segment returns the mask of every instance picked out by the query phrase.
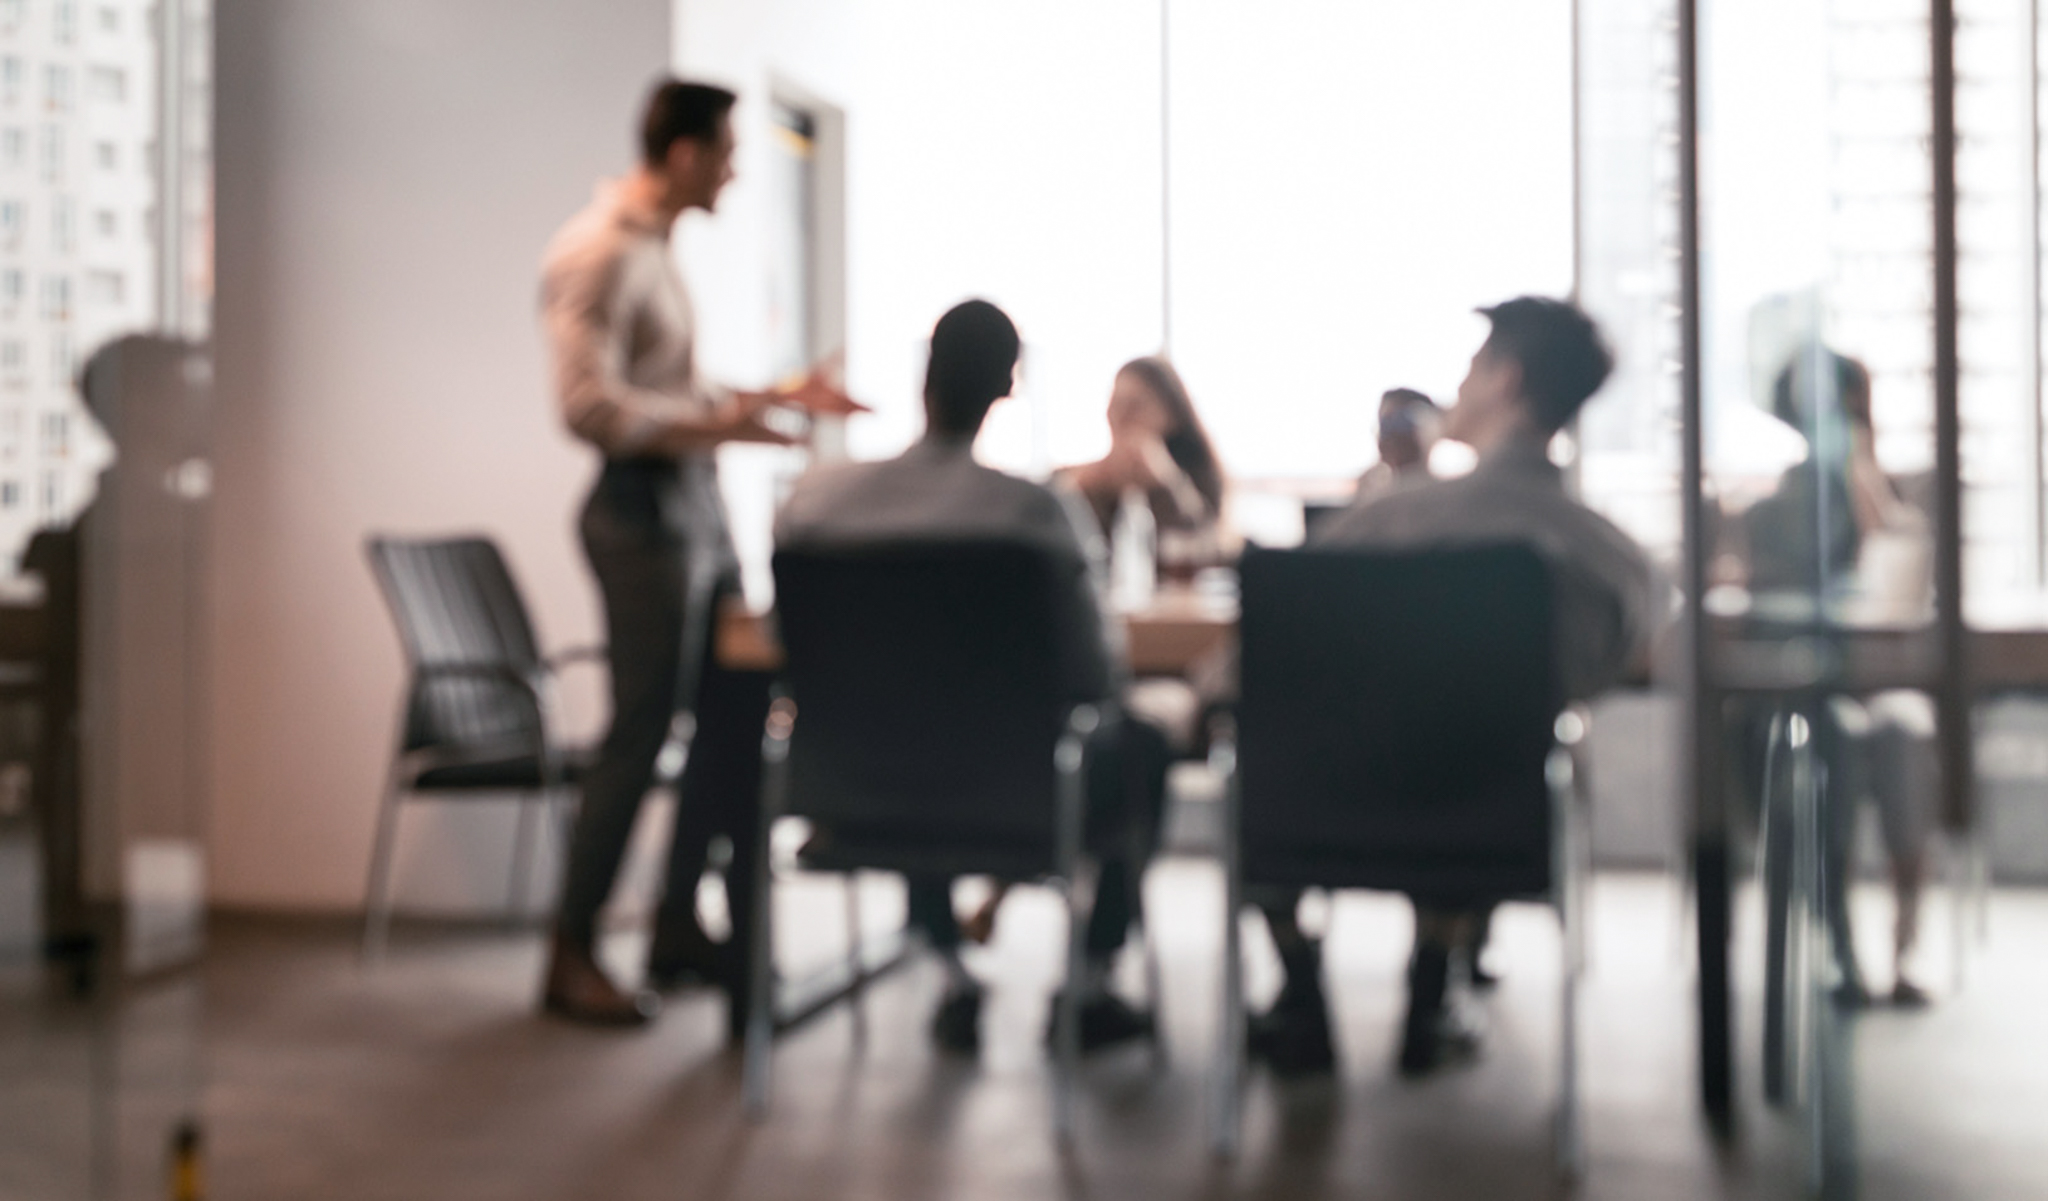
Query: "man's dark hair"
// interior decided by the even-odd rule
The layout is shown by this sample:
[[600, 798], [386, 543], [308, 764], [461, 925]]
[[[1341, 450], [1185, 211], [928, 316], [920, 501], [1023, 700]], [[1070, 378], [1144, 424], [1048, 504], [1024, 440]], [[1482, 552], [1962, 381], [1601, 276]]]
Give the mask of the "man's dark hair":
[[1438, 409], [1436, 402], [1426, 394], [1416, 389], [1405, 387], [1396, 387], [1383, 392], [1380, 404], [1394, 403], [1403, 408], [1415, 406]]
[[646, 100], [640, 131], [640, 145], [643, 161], [651, 165], [664, 162], [674, 141], [686, 138], [710, 141], [716, 138], [721, 121], [726, 118], [737, 99], [736, 94], [719, 86], [682, 81], [668, 76], [657, 82]]
[[1525, 296], [1477, 310], [1491, 321], [1492, 329], [1484, 349], [1519, 364], [1523, 395], [1531, 406], [1536, 423], [1547, 433], [1563, 428], [1605, 381], [1613, 366], [1613, 357], [1592, 320], [1572, 304], [1548, 298]]
[[1021, 344], [1015, 327], [1006, 314], [989, 302], [977, 299], [961, 302], [940, 318], [932, 333], [925, 392], [931, 426], [939, 432], [965, 434], [977, 433], [992, 403], [1010, 393]]

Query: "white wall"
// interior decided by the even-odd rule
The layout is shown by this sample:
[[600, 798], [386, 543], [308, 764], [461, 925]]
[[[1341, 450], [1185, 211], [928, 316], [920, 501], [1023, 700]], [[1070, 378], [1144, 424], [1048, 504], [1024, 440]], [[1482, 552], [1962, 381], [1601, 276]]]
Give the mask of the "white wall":
[[[668, 59], [669, 0], [347, 0], [221, 0], [218, 6], [218, 519], [215, 534], [214, 783], [210, 890], [219, 904], [338, 908], [358, 904], [401, 680], [401, 654], [362, 557], [365, 534], [484, 530], [501, 540], [526, 588], [545, 641], [556, 646], [598, 637], [594, 597], [573, 539], [572, 514], [592, 468], [590, 455], [561, 436], [549, 402], [535, 317], [537, 257], [553, 229], [588, 198], [593, 181], [630, 163], [630, 122], [643, 89]], [[411, 814], [401, 887], [426, 904], [501, 903], [509, 826], [500, 814], [466, 818], [422, 807]]]

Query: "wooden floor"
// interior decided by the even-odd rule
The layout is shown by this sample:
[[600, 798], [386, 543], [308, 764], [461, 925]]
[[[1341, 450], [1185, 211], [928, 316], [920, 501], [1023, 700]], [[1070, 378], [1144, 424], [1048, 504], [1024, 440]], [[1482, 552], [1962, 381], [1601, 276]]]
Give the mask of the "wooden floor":
[[[1340, 1012], [1343, 1069], [1337, 1081], [1281, 1086], [1257, 1070], [1249, 1084], [1245, 1152], [1231, 1165], [1212, 1162], [1202, 1144], [1216, 1000], [1221, 880], [1210, 865], [1183, 859], [1156, 867], [1148, 888], [1164, 958], [1167, 1062], [1134, 1047], [1100, 1058], [1084, 1074], [1079, 1142], [1064, 1155], [1051, 1138], [1041, 1024], [1058, 959], [1059, 914], [1046, 894], [1014, 893], [981, 969], [995, 984], [979, 1063], [936, 1055], [923, 1030], [940, 978], [919, 963], [873, 986], [860, 1024], [849, 1010], [830, 1012], [782, 1040], [771, 1117], [755, 1126], [739, 1114], [737, 1059], [722, 1047], [722, 1010], [711, 996], [684, 997], [647, 1031], [585, 1031], [537, 1019], [531, 1005], [541, 949], [537, 935], [402, 928], [389, 959], [367, 972], [356, 962], [352, 927], [330, 922], [230, 918], [216, 928], [204, 976], [210, 1195], [223, 1199], [824, 1198], [1488, 1198], [1558, 1197], [1546, 1141], [1555, 1070], [1555, 931], [1543, 910], [1504, 912], [1494, 957], [1507, 982], [1482, 1008], [1490, 1030], [1483, 1060], [1421, 1084], [1402, 1083], [1389, 1069], [1409, 920], [1398, 901], [1349, 895], [1336, 902], [1329, 971]], [[2000, 893], [1994, 914], [1994, 958], [1976, 964], [1970, 988], [1926, 1015], [1873, 1014], [1856, 1025], [1865, 1197], [2048, 1198], [2048, 1061], [2038, 1015], [2048, 976], [2048, 895]], [[1587, 1199], [1796, 1198], [1803, 1188], [1795, 1126], [1755, 1101], [1754, 1057], [1745, 1057], [1743, 1130], [1731, 1148], [1718, 1148], [1698, 1119], [1692, 1058], [1691, 988], [1676, 888], [1656, 877], [1603, 876], [1594, 884], [1593, 960], [1586, 998]], [[816, 884], [786, 891], [781, 915], [794, 959], [831, 953], [844, 927], [835, 889]], [[1255, 993], [1275, 985], [1269, 951], [1256, 939]], [[869, 918], [890, 921], [889, 883], [872, 881]], [[623, 935], [608, 950], [626, 965], [638, 948]]]

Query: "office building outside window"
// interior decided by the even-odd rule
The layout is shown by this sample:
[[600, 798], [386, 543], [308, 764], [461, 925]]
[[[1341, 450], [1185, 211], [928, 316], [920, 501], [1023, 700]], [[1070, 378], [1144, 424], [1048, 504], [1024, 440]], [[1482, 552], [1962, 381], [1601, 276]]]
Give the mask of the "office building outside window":
[[39, 313], [43, 320], [50, 322], [68, 322], [72, 315], [72, 285], [69, 277], [58, 275], [43, 277], [41, 285]]
[[110, 448], [76, 396], [76, 376], [83, 357], [115, 336], [157, 327], [160, 285], [155, 232], [146, 219], [162, 206], [161, 184], [141, 152], [158, 134], [159, 50], [151, 0], [0, 0], [0, 113], [0, 177], [0, 347], [0, 458], [13, 464], [0, 488], [0, 570], [15, 561], [35, 527], [69, 522], [78, 506], [90, 501]]
[[68, 66], [58, 65], [45, 66], [45, 107], [53, 113], [70, 112], [73, 106], [72, 73]]
[[91, 99], [98, 103], [122, 103], [126, 101], [127, 83], [126, 73], [118, 68], [95, 65], [89, 72], [88, 79]]

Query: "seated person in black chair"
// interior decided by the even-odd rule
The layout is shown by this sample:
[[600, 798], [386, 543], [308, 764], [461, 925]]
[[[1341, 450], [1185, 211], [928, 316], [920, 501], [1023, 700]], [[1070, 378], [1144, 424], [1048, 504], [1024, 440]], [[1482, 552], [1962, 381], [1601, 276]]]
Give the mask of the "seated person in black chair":
[[[1557, 673], [1566, 700], [1585, 700], [1615, 682], [1644, 649], [1662, 613], [1663, 592], [1642, 552], [1626, 534], [1567, 495], [1561, 472], [1548, 458], [1548, 444], [1606, 379], [1613, 362], [1593, 323], [1575, 307], [1553, 300], [1524, 296], [1481, 311], [1493, 325], [1445, 419], [1444, 436], [1464, 442], [1480, 455], [1471, 474], [1367, 497], [1317, 530], [1315, 545], [1391, 549], [1508, 542], [1530, 544], [1547, 560], [1553, 576]], [[1470, 1038], [1450, 1024], [1445, 1004], [1453, 952], [1472, 955], [1494, 897], [1416, 898], [1416, 944], [1409, 970], [1409, 1006], [1398, 1057], [1403, 1074], [1421, 1074], [1436, 1066], [1451, 1038]], [[1296, 924], [1297, 894], [1259, 898], [1285, 966], [1285, 985], [1271, 1010], [1252, 1021], [1250, 1048], [1282, 1071], [1323, 1071], [1334, 1065], [1328, 1013], [1320, 981], [1320, 948]]]
[[[986, 301], [967, 301], [946, 313], [933, 330], [924, 396], [928, 427], [924, 438], [894, 460], [823, 467], [801, 478], [777, 520], [778, 547], [841, 546], [914, 540], [1015, 539], [1071, 567], [1072, 592], [1064, 598], [1078, 642], [1063, 656], [1071, 666], [1070, 696], [1079, 703], [1114, 697], [1121, 674], [1118, 629], [1105, 620], [1101, 598], [1101, 539], [1093, 517], [1079, 500], [978, 464], [972, 447], [990, 407], [1010, 392], [1021, 342], [1008, 316]], [[1137, 913], [1137, 887], [1142, 868], [1122, 848], [1154, 844], [1168, 754], [1162, 733], [1136, 720], [1111, 718], [1089, 742], [1088, 808], [1091, 837], [1106, 849], [1086, 939], [1088, 969], [1080, 1022], [1084, 1051], [1148, 1033], [1153, 1019], [1107, 990], [1109, 967]], [[977, 1049], [983, 988], [960, 960], [961, 928], [952, 907], [950, 877], [909, 880], [910, 922], [925, 934], [946, 965], [948, 986], [932, 1024], [933, 1037], [946, 1049], [969, 1053]]]

